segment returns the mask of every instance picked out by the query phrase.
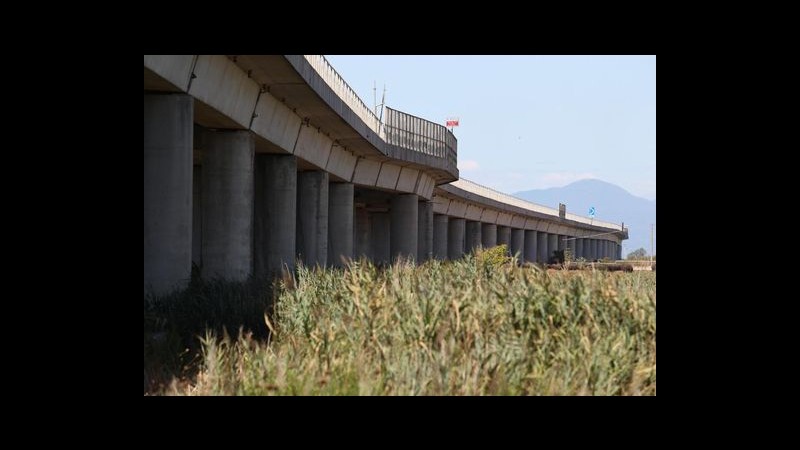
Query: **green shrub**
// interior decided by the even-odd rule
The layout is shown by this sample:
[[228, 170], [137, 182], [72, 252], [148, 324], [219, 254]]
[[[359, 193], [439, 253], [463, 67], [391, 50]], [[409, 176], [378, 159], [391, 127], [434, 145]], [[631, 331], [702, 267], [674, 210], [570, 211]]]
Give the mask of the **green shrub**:
[[483, 267], [493, 269], [509, 263], [513, 260], [509, 253], [507, 245], [502, 244], [497, 246], [489, 248], [482, 248], [478, 249], [475, 255], [479, 264]]

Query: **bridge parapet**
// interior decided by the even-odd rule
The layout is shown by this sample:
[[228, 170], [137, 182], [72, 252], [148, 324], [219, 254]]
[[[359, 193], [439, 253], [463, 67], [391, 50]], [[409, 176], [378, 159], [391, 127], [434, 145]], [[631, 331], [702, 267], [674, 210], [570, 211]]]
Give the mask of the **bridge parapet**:
[[376, 115], [361, 99], [337, 71], [333, 67], [323, 55], [302, 55], [305, 59], [320, 76], [322, 79], [333, 91], [375, 134], [383, 138], [379, 119]]
[[[312, 88], [331, 105], [332, 99], [327, 98], [331, 93], [339, 98], [380, 142], [370, 139], [374, 146], [381, 150], [384, 155], [444, 171], [446, 175], [438, 178], [440, 183], [458, 179], [457, 158], [457, 139], [445, 126], [386, 106], [383, 121], [370, 109], [326, 59], [323, 55], [285, 55], [288, 61], [298, 68], [304, 60], [318, 75], [330, 90], [323, 89], [311, 80], [307, 80]], [[360, 128], [354, 124], [355, 130]]]
[[[463, 178], [450, 183], [450, 185], [495, 201], [532, 211], [552, 216], [559, 218], [559, 210], [534, 203], [503, 193]], [[623, 229], [622, 225], [572, 214], [567, 212], [564, 219], [595, 226], [615, 230], [625, 231], [627, 235], [627, 229]]]
[[457, 142], [454, 135], [444, 126], [410, 114], [386, 107], [386, 119], [383, 128], [385, 141], [389, 144], [412, 150], [440, 158], [447, 159], [450, 164], [457, 165]]

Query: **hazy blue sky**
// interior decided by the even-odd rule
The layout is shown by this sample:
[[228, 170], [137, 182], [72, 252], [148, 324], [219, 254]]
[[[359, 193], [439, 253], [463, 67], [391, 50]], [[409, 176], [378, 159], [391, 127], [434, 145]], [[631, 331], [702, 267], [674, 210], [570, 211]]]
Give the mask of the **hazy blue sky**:
[[378, 83], [378, 104], [385, 84], [387, 106], [443, 124], [447, 117], [458, 116], [461, 125], [453, 130], [458, 140], [458, 159], [461, 176], [501, 191], [511, 193], [523, 190], [561, 186], [582, 178], [596, 178], [616, 184], [638, 196], [654, 199], [656, 195], [656, 56], [355, 56], [325, 55], [330, 62], [369, 107], [373, 106], [373, 81]]

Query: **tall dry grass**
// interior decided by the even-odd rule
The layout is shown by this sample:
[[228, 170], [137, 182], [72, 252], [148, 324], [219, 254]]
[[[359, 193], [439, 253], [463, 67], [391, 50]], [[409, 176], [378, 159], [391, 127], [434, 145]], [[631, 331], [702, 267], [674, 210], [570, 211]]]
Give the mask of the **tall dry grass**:
[[292, 287], [279, 289], [271, 320], [264, 315], [264, 323], [272, 332], [266, 341], [255, 339], [248, 333], [220, 337], [208, 332], [203, 339], [201, 368], [192, 384], [173, 384], [168, 394], [190, 395], [656, 395], [656, 305], [655, 272], [626, 273], [549, 271], [518, 267], [488, 250], [455, 262], [432, 261], [420, 266], [401, 262], [382, 270], [365, 261], [355, 262], [343, 270], [312, 270], [300, 266]]

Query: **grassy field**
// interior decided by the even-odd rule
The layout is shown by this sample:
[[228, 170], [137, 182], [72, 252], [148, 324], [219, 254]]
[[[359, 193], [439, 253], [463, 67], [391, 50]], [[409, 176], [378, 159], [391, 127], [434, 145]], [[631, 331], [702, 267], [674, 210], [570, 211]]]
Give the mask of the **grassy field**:
[[[518, 268], [491, 250], [453, 262], [432, 261], [420, 266], [400, 263], [382, 270], [362, 261], [342, 270], [310, 270], [300, 267], [295, 279], [284, 282], [270, 293], [262, 286], [196, 282], [181, 298], [145, 299], [145, 390], [155, 394], [200, 395], [656, 395], [656, 278], [654, 272], [546, 271], [531, 267]], [[244, 323], [249, 332], [215, 334], [204, 329], [218, 329]], [[192, 348], [192, 332], [202, 336], [197, 357], [183, 347]], [[164, 383], [175, 374], [184, 378]], [[267, 306], [269, 316], [259, 313]]]

